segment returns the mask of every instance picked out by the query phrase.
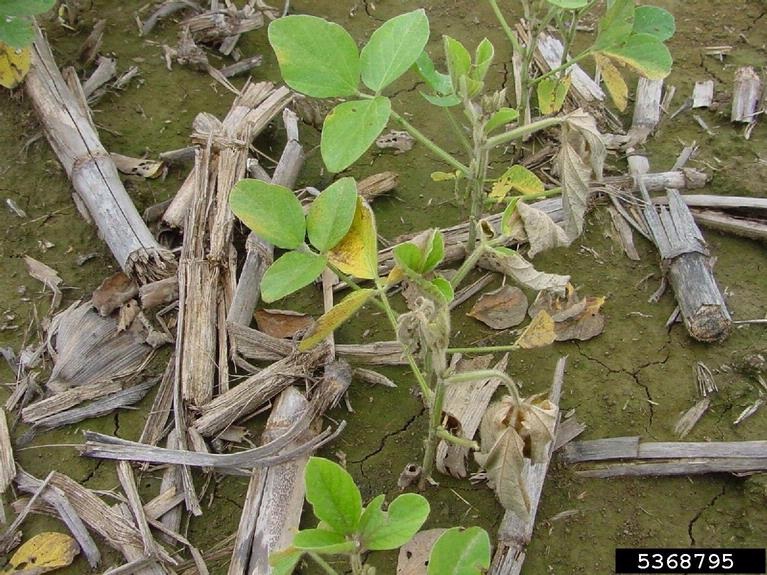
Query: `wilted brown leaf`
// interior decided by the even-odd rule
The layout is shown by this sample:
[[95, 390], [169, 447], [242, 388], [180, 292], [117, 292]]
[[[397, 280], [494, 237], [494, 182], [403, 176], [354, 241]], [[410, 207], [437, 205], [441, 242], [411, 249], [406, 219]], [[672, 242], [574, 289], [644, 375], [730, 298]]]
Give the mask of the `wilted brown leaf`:
[[557, 247], [565, 247], [570, 245], [572, 241], [568, 236], [564, 229], [554, 222], [549, 215], [542, 211], [523, 202], [517, 203], [517, 211], [523, 223], [525, 231], [530, 247], [528, 254], [530, 258], [545, 250]]
[[445, 528], [434, 528], [417, 533], [412, 539], [400, 548], [396, 574], [399, 575], [426, 575], [431, 550], [437, 540], [446, 530]]
[[480, 265], [490, 270], [505, 274], [524, 286], [536, 290], [543, 290], [564, 291], [565, 286], [569, 283], [569, 276], [565, 276], [538, 271], [532, 264], [516, 252], [507, 248], [494, 248], [486, 250], [480, 261]]
[[314, 320], [309, 315], [289, 310], [267, 309], [260, 309], [255, 312], [256, 322], [259, 330], [268, 335], [278, 338], [291, 338], [297, 334], [306, 330], [313, 324]]
[[118, 272], [104, 280], [98, 288], [92, 293], [92, 304], [101, 316], [105, 317], [109, 315], [116, 309], [133, 298], [138, 295], [138, 286], [132, 279], [122, 272]]
[[555, 324], [551, 317], [545, 310], [541, 310], [533, 319], [523, 332], [515, 343], [518, 346], [523, 349], [530, 349], [547, 346], [556, 341]]
[[487, 452], [475, 453], [475, 460], [485, 469], [489, 484], [494, 490], [499, 500], [505, 509], [512, 511], [525, 520], [529, 517], [530, 507], [529, 497], [525, 488], [523, 480], [523, 473], [525, 468], [524, 443], [514, 428], [509, 427], [500, 435], [491, 449]]
[[525, 444], [525, 452], [534, 464], [547, 460], [549, 444], [553, 439], [559, 410], [557, 406], [540, 394], [525, 399], [519, 409], [520, 413], [520, 427], [519, 432]]
[[516, 326], [523, 321], [527, 313], [528, 301], [527, 297], [521, 289], [509, 285], [505, 285], [495, 290], [482, 295], [475, 304], [467, 315], [481, 321], [493, 329], [503, 330]]
[[601, 334], [604, 328], [604, 317], [600, 310], [605, 301], [605, 297], [588, 297], [581, 299], [572, 287], [568, 285], [566, 297], [560, 297], [555, 294], [542, 291], [531, 306], [528, 312], [531, 316], [543, 310], [551, 316], [555, 323], [556, 341], [564, 341], [573, 339], [586, 340]]

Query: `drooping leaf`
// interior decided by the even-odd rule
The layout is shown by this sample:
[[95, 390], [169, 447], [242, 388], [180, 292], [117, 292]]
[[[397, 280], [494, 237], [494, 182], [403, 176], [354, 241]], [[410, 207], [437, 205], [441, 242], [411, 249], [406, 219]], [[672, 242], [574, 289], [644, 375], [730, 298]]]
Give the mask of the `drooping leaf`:
[[589, 4], [589, 0], [547, 0], [548, 3], [554, 6], [568, 10], [576, 10], [584, 7]]
[[432, 60], [426, 51], [423, 51], [416, 61], [414, 67], [423, 80], [438, 94], [445, 95], [450, 95], [453, 91], [453, 87], [449, 74], [445, 74], [437, 71]]
[[349, 473], [339, 465], [327, 459], [311, 456], [305, 470], [306, 498], [313, 507], [314, 515], [329, 526], [340, 535], [349, 535], [355, 533], [359, 524], [362, 509], [362, 505], [360, 492]]
[[483, 82], [494, 57], [494, 47], [490, 41], [486, 38], [484, 38], [478, 45], [475, 52], [475, 60], [470, 74], [472, 79], [478, 82]]
[[373, 32], [368, 42], [362, 50], [360, 56], [362, 79], [366, 86], [377, 93], [406, 72], [416, 61], [423, 51], [429, 37], [429, 22], [424, 10], [420, 9], [391, 18]]
[[328, 554], [347, 553], [352, 552], [355, 547], [354, 542], [346, 539], [343, 534], [320, 529], [307, 529], [296, 532], [292, 544], [296, 549]]
[[67, 534], [55, 532], [43, 532], [33, 537], [19, 547], [10, 559], [8, 565], [1, 571], [0, 575], [24, 574], [37, 575], [58, 569], [70, 565], [80, 550], [76, 541]]
[[0, 0], [0, 16], [33, 16], [49, 11], [55, 4], [57, 0]]
[[536, 87], [539, 109], [543, 115], [550, 115], [559, 112], [563, 106], [571, 84], [571, 76], [567, 75], [560, 79], [552, 77], [545, 78], [539, 82]]
[[306, 334], [298, 346], [299, 351], [306, 351], [316, 346], [356, 313], [368, 300], [376, 291], [372, 289], [362, 289], [351, 293], [340, 302], [320, 317], [310, 330]]
[[374, 215], [371, 208], [362, 198], [358, 196], [355, 214], [350, 229], [341, 241], [328, 252], [328, 260], [342, 272], [363, 279], [373, 279], [377, 277], [378, 270], [377, 259], [378, 255], [377, 248], [377, 235]]
[[12, 49], [23, 49], [29, 46], [33, 42], [35, 35], [31, 19], [26, 17], [16, 16], [6, 16], [0, 13], [0, 42], [8, 46]]
[[673, 61], [668, 48], [656, 37], [650, 34], [632, 34], [625, 43], [618, 46], [605, 48], [601, 51], [604, 55], [621, 64], [628, 66], [641, 75], [651, 80], [659, 80], [665, 78], [670, 73]]
[[635, 19], [632, 34], [650, 34], [654, 36], [659, 40], [663, 42], [669, 40], [675, 34], [675, 20], [673, 15], [666, 10], [662, 8], [654, 6], [638, 6], [635, 10]]
[[562, 192], [562, 199], [565, 216], [564, 228], [570, 238], [576, 238], [582, 233], [584, 218], [588, 205], [590, 190], [591, 171], [578, 154], [575, 149], [569, 142], [564, 141], [557, 157], [559, 165]]
[[335, 107], [325, 119], [321, 136], [321, 155], [329, 171], [336, 173], [343, 171], [363, 155], [385, 128], [391, 114], [391, 101], [387, 98], [380, 95], [370, 100], [356, 100], [343, 103]]
[[339, 25], [314, 16], [302, 15], [292, 15], [271, 21], [268, 32], [269, 41], [276, 54], [282, 77], [290, 87], [306, 95], [321, 98], [350, 96], [356, 94], [360, 75], [360, 64], [357, 46], [350, 34]]
[[614, 104], [621, 112], [625, 111], [628, 101], [628, 87], [620, 72], [607, 57], [597, 53], [594, 56], [602, 75], [602, 79]]
[[540, 310], [514, 344], [523, 349], [531, 349], [548, 346], [556, 341], [555, 323], [551, 317], [545, 310]]
[[541, 272], [535, 269], [533, 265], [515, 251], [507, 248], [500, 247], [487, 250], [483, 255], [481, 260], [483, 267], [505, 274], [524, 286], [536, 290], [550, 290], [562, 292], [569, 281], [569, 276], [565, 276]]
[[549, 451], [550, 443], [555, 437], [555, 430], [559, 411], [558, 406], [541, 395], [535, 395], [525, 399], [520, 407], [519, 432], [521, 437], [525, 443], [525, 448], [528, 453], [532, 463], [539, 463], [547, 460]]
[[511, 328], [521, 323], [527, 315], [528, 299], [522, 290], [514, 286], [504, 285], [496, 290], [483, 294], [478, 300], [467, 315], [481, 321], [493, 329], [502, 330]]
[[471, 69], [471, 55], [461, 42], [449, 36], [445, 35], [443, 38], [443, 42], [449, 73], [454, 90], [458, 91], [460, 87], [459, 81], [463, 76], [467, 76]]
[[323, 256], [305, 252], [292, 251], [284, 254], [271, 265], [265, 272], [261, 282], [261, 297], [264, 302], [271, 303], [310, 284], [321, 275], [327, 263], [327, 259]]
[[466, 529], [455, 527], [444, 532], [435, 543], [431, 551], [427, 575], [481, 575], [487, 572], [490, 565], [491, 555], [491, 546], [489, 537], [486, 531], [479, 527], [471, 527]]
[[588, 146], [588, 159], [593, 171], [594, 178], [599, 182], [602, 178], [603, 168], [606, 155], [606, 146], [601, 134], [598, 129], [595, 118], [590, 114], [580, 109], [578, 109], [567, 115], [566, 125], [568, 129], [574, 129], [580, 137], [584, 139]]
[[232, 212], [256, 234], [276, 246], [285, 249], [293, 249], [303, 244], [305, 235], [305, 222], [303, 208], [293, 192], [285, 187], [253, 179], [244, 179], [237, 182], [231, 192], [229, 201]]
[[30, 50], [27, 48], [12, 48], [0, 41], [0, 86], [10, 89], [14, 88], [19, 85], [29, 71], [31, 59], [30, 58]]
[[276, 552], [270, 554], [269, 559], [269, 563], [272, 575], [292, 575], [304, 552], [293, 547], [289, 547], [289, 548]]
[[352, 223], [356, 207], [357, 189], [355, 181], [352, 177], [345, 177], [333, 183], [314, 199], [307, 214], [306, 221], [307, 232], [310, 243], [321, 252], [325, 252], [335, 246], [347, 233]]
[[428, 517], [430, 510], [429, 502], [422, 496], [411, 492], [399, 496], [389, 505], [386, 511], [381, 510], [384, 499], [383, 495], [376, 497], [366, 508], [360, 520], [359, 529], [363, 546], [370, 550], [388, 550], [395, 549], [405, 544], [416, 534]]
[[525, 465], [524, 448], [524, 443], [515, 430], [510, 427], [502, 432], [492, 447], [486, 453], [484, 441], [482, 447], [483, 451], [475, 454], [476, 461], [486, 470], [488, 482], [495, 492], [500, 502], [504, 508], [515, 513], [523, 520], [528, 520], [530, 511], [530, 501], [522, 477]]
[[494, 130], [505, 125], [516, 121], [519, 117], [519, 113], [516, 109], [505, 107], [503, 107], [493, 114], [487, 122], [485, 126], [485, 133], [488, 134]]
[[509, 192], [513, 190], [524, 195], [542, 193], [545, 189], [544, 184], [533, 172], [521, 165], [513, 165], [503, 174], [498, 179], [493, 185], [489, 197], [497, 201], [503, 200]]
[[616, 46], [627, 40], [633, 29], [635, 16], [635, 0], [614, 0], [610, 5], [608, 2], [608, 8], [598, 22], [598, 32], [596, 40], [594, 44], [594, 48], [599, 50]]
[[545, 250], [557, 247], [565, 247], [570, 245], [572, 241], [568, 236], [564, 229], [554, 222], [549, 215], [541, 210], [520, 201], [517, 208], [524, 227], [525, 231], [530, 247], [528, 254], [530, 258]]

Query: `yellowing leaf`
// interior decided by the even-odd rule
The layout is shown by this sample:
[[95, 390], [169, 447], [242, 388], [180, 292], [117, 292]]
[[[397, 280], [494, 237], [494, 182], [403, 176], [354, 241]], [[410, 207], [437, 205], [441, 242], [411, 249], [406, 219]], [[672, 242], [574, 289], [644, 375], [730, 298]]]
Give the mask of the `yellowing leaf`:
[[556, 339], [555, 323], [549, 314], [545, 311], [541, 310], [530, 323], [514, 344], [523, 349], [530, 349], [547, 346], [553, 343]]
[[616, 107], [622, 112], [626, 110], [628, 99], [628, 88], [626, 83], [617, 67], [607, 58], [599, 54], [595, 54], [595, 59], [602, 73], [602, 78], [609, 93]]
[[346, 235], [335, 247], [328, 252], [327, 256], [331, 264], [345, 274], [364, 279], [373, 279], [377, 277], [377, 236], [374, 215], [370, 207], [362, 198], [358, 198], [356, 210], [351, 227]]
[[19, 548], [10, 559], [9, 564], [4, 570], [0, 571], [0, 575], [37, 575], [70, 565], [75, 557], [79, 552], [79, 547], [75, 540], [67, 534], [55, 532], [44, 532], [33, 537]]
[[28, 72], [30, 67], [30, 53], [29, 48], [15, 49], [1, 42], [0, 43], [0, 85], [9, 89], [15, 88], [24, 78]]
[[435, 171], [430, 174], [432, 181], [438, 182], [455, 180], [459, 176], [460, 172], [457, 171], [453, 173], [447, 172]]
[[562, 108], [571, 84], [571, 78], [569, 75], [560, 79], [554, 78], [546, 78], [540, 81], [537, 86], [537, 93], [539, 108], [542, 114], [547, 115], [558, 113]]
[[306, 351], [314, 347], [322, 341], [341, 325], [350, 318], [362, 307], [375, 291], [372, 289], [365, 289], [353, 292], [323, 315], [318, 320], [306, 334], [298, 346], [299, 351]]
[[545, 190], [543, 182], [531, 171], [521, 165], [515, 165], [510, 168], [495, 182], [489, 195], [493, 199], [500, 202], [512, 190], [524, 195], [540, 193]]

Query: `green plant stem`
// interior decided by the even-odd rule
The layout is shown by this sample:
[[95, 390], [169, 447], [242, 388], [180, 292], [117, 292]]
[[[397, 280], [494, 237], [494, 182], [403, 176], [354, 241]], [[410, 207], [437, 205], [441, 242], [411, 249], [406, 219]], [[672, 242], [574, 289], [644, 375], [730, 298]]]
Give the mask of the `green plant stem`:
[[331, 566], [317, 553], [312, 551], [308, 551], [307, 553], [323, 570], [326, 574], [331, 575], [339, 575], [337, 571]]
[[522, 348], [515, 344], [511, 344], [509, 345], [483, 347], [466, 347], [448, 348], [446, 351], [451, 354], [459, 353], [466, 354], [472, 354], [489, 353], [513, 351], [517, 351]]
[[544, 79], [549, 77], [571, 66], [589, 56], [593, 53], [590, 47], [576, 56], [566, 61], [559, 66], [545, 73], [530, 80], [530, 86], [533, 86]]
[[475, 246], [474, 250], [465, 258], [462, 264], [451, 279], [451, 285], [453, 288], [457, 288], [476, 264], [484, 252], [484, 245], [480, 244], [479, 246]]
[[[349, 275], [345, 274], [329, 263], [328, 266], [332, 272], [338, 276], [342, 281], [354, 291], [364, 291], [365, 289], [355, 282]], [[386, 312], [386, 309], [380, 301], [376, 299], [371, 299], [372, 303], [381, 309], [382, 311]]]
[[445, 391], [445, 384], [441, 377], [436, 374], [432, 373], [433, 384], [434, 392], [432, 401], [429, 405], [429, 428], [425, 446], [421, 475], [419, 482], [419, 489], [424, 491], [432, 474], [436, 455], [436, 450], [439, 439], [437, 432], [441, 425]]
[[443, 109], [445, 113], [449, 120], [450, 124], [454, 130], [459, 140], [468, 154], [471, 155], [472, 151], [471, 145], [462, 128], [455, 118], [449, 108], [445, 107]]
[[391, 116], [403, 126], [407, 132], [441, 159], [455, 168], [459, 170], [465, 175], [469, 176], [472, 173], [470, 169], [436, 144], [413, 126], [403, 117], [392, 110]]
[[488, 150], [517, 139], [521, 139], [528, 134], [561, 124], [566, 120], [565, 115], [551, 118], [544, 118], [516, 128], [490, 138], [486, 142], [484, 147]]
[[500, 10], [496, 0], [488, 0], [489, 3], [496, 17], [510, 42], [515, 53], [522, 53], [522, 48], [514, 32], [511, 28]]
[[475, 441], [468, 439], [455, 436], [443, 427], [439, 427], [436, 432], [437, 437], [448, 442], [456, 445], [474, 450], [479, 450], [479, 445]]

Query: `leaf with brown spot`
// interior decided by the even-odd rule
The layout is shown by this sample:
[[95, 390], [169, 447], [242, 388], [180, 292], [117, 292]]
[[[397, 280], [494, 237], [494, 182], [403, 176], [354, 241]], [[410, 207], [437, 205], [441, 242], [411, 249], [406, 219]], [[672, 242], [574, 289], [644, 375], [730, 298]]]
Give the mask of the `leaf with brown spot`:
[[505, 285], [496, 290], [483, 294], [478, 300], [467, 315], [480, 321], [494, 329], [501, 330], [513, 327], [521, 323], [525, 318], [529, 301], [523, 291], [517, 287]]
[[397, 565], [396, 575], [427, 575], [427, 569], [431, 550], [437, 539], [447, 530], [444, 528], [435, 528], [418, 532], [411, 540], [400, 548]]
[[70, 565], [80, 550], [76, 541], [67, 534], [55, 532], [43, 532], [33, 537], [21, 546], [11, 558], [7, 567], [0, 571], [0, 575], [38, 575]]
[[296, 312], [291, 310], [269, 309], [260, 309], [255, 312], [255, 317], [258, 328], [261, 332], [276, 338], [292, 338], [298, 333], [306, 331], [314, 322], [313, 318], [307, 314]]

